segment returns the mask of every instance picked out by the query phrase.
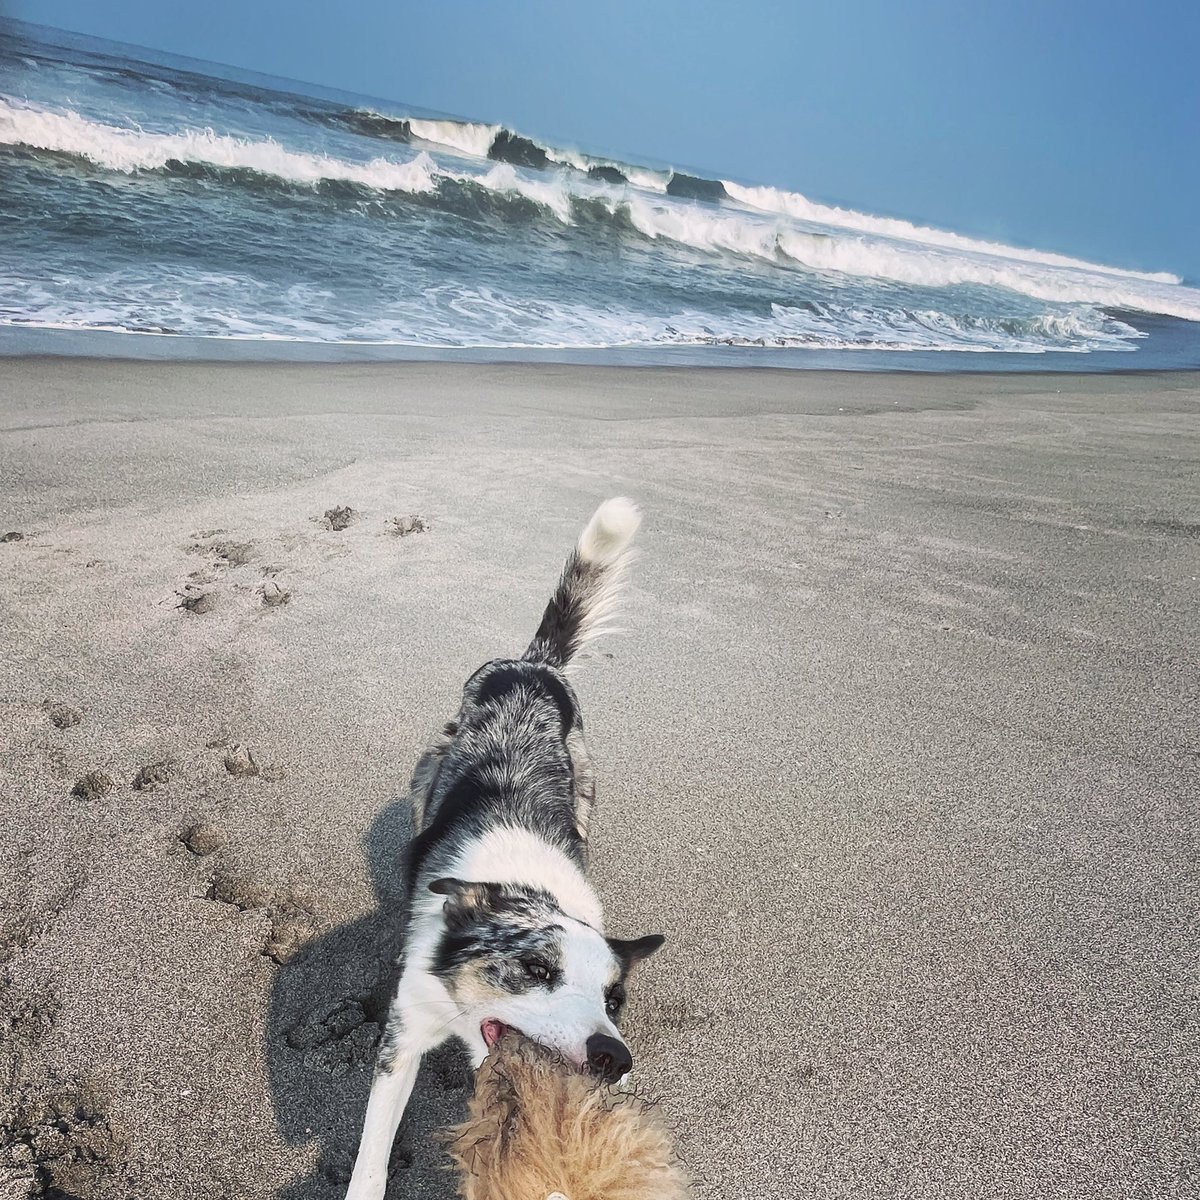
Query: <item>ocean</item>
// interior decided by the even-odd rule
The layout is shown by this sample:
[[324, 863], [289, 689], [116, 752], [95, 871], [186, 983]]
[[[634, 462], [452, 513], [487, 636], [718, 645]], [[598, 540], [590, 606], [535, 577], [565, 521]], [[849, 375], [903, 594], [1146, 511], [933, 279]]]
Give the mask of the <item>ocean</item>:
[[0, 32], [0, 353], [107, 354], [125, 357], [371, 359], [424, 357], [913, 369], [1119, 370], [1200, 367], [1200, 291], [1170, 274], [1124, 270], [819, 203], [803, 195], [703, 171], [539, 142], [515, 130], [9, 22]]

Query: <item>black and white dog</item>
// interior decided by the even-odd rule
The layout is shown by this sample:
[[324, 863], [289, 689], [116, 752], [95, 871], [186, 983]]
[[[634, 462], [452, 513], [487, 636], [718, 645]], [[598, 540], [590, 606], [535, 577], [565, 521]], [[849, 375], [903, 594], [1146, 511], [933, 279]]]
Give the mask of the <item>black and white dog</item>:
[[460, 711], [420, 759], [411, 782], [417, 832], [409, 857], [409, 921], [399, 980], [379, 1054], [347, 1200], [377, 1200], [385, 1194], [389, 1153], [423, 1054], [453, 1035], [464, 1043], [475, 1067], [507, 1029], [515, 1029], [607, 1080], [620, 1079], [633, 1063], [617, 1028], [629, 969], [663, 944], [658, 934], [626, 941], [604, 936], [602, 907], [585, 875], [588, 817], [595, 789], [578, 702], [563, 671], [584, 645], [601, 633], [619, 592], [641, 515], [630, 501], [618, 497], [602, 504], [580, 536], [529, 647], [520, 659], [489, 661], [466, 682]]

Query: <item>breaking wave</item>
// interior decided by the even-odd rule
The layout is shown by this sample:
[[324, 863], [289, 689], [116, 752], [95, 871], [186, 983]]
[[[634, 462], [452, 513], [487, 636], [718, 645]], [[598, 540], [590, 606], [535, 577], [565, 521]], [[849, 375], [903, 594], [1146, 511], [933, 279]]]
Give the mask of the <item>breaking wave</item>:
[[1099, 265], [1058, 254], [1018, 248], [979, 240], [898, 219], [880, 217], [818, 203], [798, 193], [767, 187], [744, 186], [730, 181], [722, 181], [726, 194], [732, 199], [751, 208], [809, 222], [977, 254], [984, 254], [1058, 267], [1074, 268], [1153, 282], [1173, 285], [1182, 282], [1178, 276], [1166, 272], [1147, 273]]
[[[596, 169], [610, 164], [580, 156], [553, 170], [531, 170], [526, 149], [512, 152], [517, 164], [495, 154], [496, 143], [506, 132], [499, 126], [407, 119], [408, 133], [429, 146], [452, 144], [482, 161], [476, 170], [457, 170], [422, 150], [404, 161], [378, 156], [362, 162], [288, 149], [276, 141], [238, 138], [205, 129], [163, 133], [90, 121], [72, 110], [57, 112], [0, 101], [0, 142], [80, 159], [107, 170], [129, 174], [145, 171], [191, 173], [198, 169], [246, 173], [304, 186], [342, 182], [378, 192], [424, 196], [437, 203], [450, 183], [520, 200], [563, 225], [582, 219], [607, 221], [614, 236], [633, 232], [653, 241], [666, 241], [709, 254], [732, 255], [789, 268], [935, 288], [964, 285], [1006, 289], [1042, 301], [1106, 306], [1200, 321], [1200, 291], [1180, 286], [1175, 277], [1101, 267], [1064, 256], [1009, 248], [888, 219], [823, 208], [794, 193], [723, 185], [735, 204], [724, 203], [696, 176], [655, 177], [655, 190], [647, 190]], [[478, 152], [491, 137], [490, 164]]]
[[982, 286], [1003, 288], [1042, 300], [1103, 305], [1200, 321], [1200, 292], [1156, 277], [1140, 277], [1128, 272], [1111, 272], [1072, 262], [1072, 269], [1047, 270], [1035, 260], [1001, 258], [1000, 254], [953, 254], [936, 247], [848, 236], [831, 227], [829, 232], [811, 232], [768, 221], [747, 219], [735, 210], [656, 203], [636, 196], [617, 202], [635, 228], [649, 238], [664, 238], [706, 251], [722, 251], [824, 272], [899, 282], [920, 287]]
[[410, 118], [407, 122], [413, 136], [431, 144], [446, 147], [471, 157], [486, 157], [502, 127], [496, 125], [448, 120], [429, 120]]
[[[360, 135], [407, 143], [415, 139], [462, 156], [498, 161], [537, 170], [567, 167], [604, 182], [625, 183], [654, 192], [667, 192], [677, 173], [669, 169], [658, 169], [539, 141], [498, 124], [464, 121], [448, 118], [430, 119], [387, 115], [372, 109], [358, 108], [332, 113], [313, 111], [308, 114], [323, 123], [334, 123]], [[722, 185], [719, 181], [696, 181], [714, 192], [720, 192]], [[688, 176], [681, 176], [680, 188], [686, 188]]]
[[434, 162], [425, 154], [404, 163], [378, 158], [359, 164], [322, 155], [292, 151], [271, 140], [256, 141], [217, 134], [211, 130], [155, 133], [90, 121], [71, 110], [59, 113], [39, 109], [21, 108], [0, 99], [0, 144], [21, 146], [82, 159], [107, 170], [130, 174], [140, 171], [155, 171], [193, 164], [225, 170], [244, 170], [309, 185], [334, 179], [374, 189], [414, 193], [427, 192], [436, 187]]
[[[369, 97], [235, 71], [184, 60], [150, 64], [114, 46], [50, 46], [23, 34], [0, 45], [0, 161], [8, 220], [0, 248], [0, 325], [116, 330], [222, 339], [434, 347], [578, 348], [739, 347], [837, 350], [1011, 352], [1042, 355], [1077, 352], [1079, 366], [1141, 365], [1196, 363], [1196, 328], [1169, 316], [1200, 322], [1200, 293], [1171, 275], [1117, 269], [817, 203], [798, 193], [725, 181], [711, 173], [640, 163], [528, 136], [502, 124], [454, 119]], [[746, 355], [704, 352], [691, 361], [746, 361]], [[771, 355], [772, 365], [800, 365], [809, 355]]]

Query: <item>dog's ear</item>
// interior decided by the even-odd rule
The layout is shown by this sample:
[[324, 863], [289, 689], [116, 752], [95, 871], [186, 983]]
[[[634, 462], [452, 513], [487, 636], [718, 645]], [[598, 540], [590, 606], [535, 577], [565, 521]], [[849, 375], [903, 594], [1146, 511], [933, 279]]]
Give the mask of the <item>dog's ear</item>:
[[477, 914], [493, 905], [501, 890], [498, 884], [476, 881], [466, 881], [452, 877], [442, 877], [431, 882], [428, 886], [430, 892], [448, 897], [445, 906], [447, 916], [465, 917]]
[[656, 934], [630, 940], [611, 938], [606, 939], [613, 952], [621, 963], [623, 975], [639, 962], [649, 957], [663, 945], [666, 939], [663, 935]]

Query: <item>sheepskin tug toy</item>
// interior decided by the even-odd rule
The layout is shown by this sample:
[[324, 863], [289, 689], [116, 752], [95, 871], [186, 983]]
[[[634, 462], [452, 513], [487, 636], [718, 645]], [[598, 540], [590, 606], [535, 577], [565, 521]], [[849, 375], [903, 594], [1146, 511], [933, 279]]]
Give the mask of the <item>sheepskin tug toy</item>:
[[479, 1069], [467, 1121], [446, 1133], [449, 1153], [458, 1171], [462, 1200], [689, 1200], [690, 1193], [664, 1126], [645, 1099], [581, 1073], [552, 1052], [512, 1031], [495, 1044]]

